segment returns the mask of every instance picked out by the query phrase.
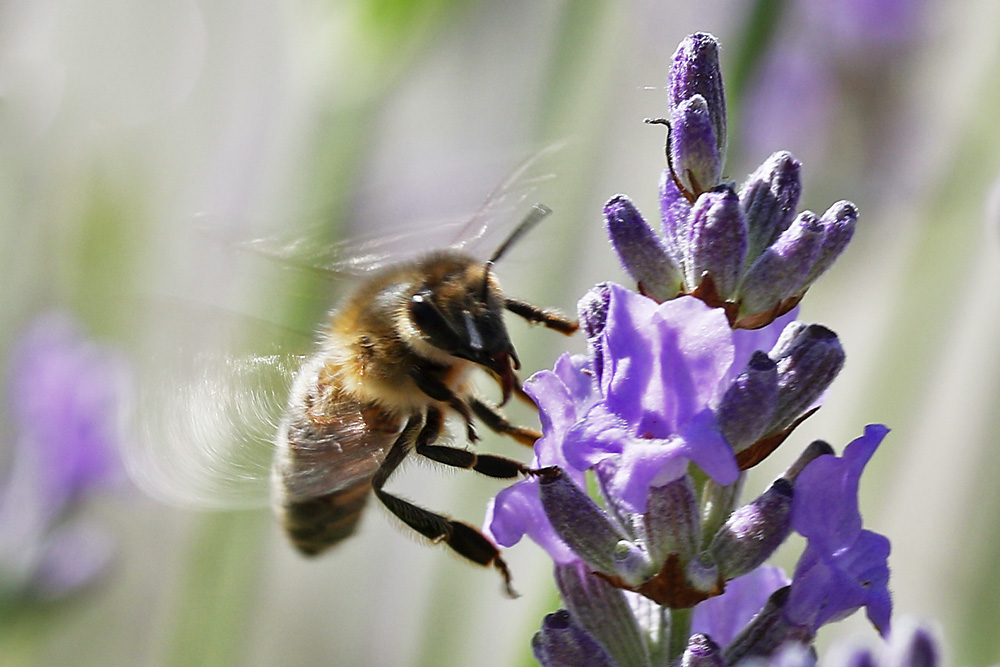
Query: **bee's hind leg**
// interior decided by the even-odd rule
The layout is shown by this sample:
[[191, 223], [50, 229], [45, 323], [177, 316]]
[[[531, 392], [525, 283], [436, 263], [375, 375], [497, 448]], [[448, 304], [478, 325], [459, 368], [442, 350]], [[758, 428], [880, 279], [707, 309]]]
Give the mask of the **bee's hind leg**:
[[[372, 479], [373, 492], [386, 508], [411, 528], [434, 543], [443, 542], [459, 555], [477, 564], [496, 567], [503, 578], [508, 597], [518, 597], [512, 586], [510, 572], [497, 547], [484, 535], [474, 527], [432, 512], [388, 493], [383, 490], [385, 483], [407, 455], [411, 447], [426, 455], [428, 446], [433, 451], [445, 449], [460, 453], [464, 450], [429, 445], [440, 435], [443, 417], [438, 410], [428, 415], [427, 422], [413, 435], [419, 423], [419, 417], [411, 418], [400, 437], [394, 442], [382, 464]], [[432, 456], [437, 461], [448, 462]]]

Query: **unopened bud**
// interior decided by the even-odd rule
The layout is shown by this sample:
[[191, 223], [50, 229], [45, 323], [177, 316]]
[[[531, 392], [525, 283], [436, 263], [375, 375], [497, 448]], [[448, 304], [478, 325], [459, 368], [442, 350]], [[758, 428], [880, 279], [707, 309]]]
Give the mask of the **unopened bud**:
[[679, 663], [681, 667], [728, 667], [722, 654], [722, 650], [708, 635], [697, 633], [691, 636]]
[[613, 246], [625, 270], [640, 285], [640, 291], [659, 301], [664, 301], [675, 297], [680, 292], [683, 281], [681, 270], [671, 259], [661, 239], [650, 227], [626, 195], [617, 195], [605, 205], [604, 211], [607, 228]]
[[795, 217], [801, 191], [801, 164], [788, 152], [777, 152], [768, 158], [744, 183], [739, 194], [741, 203], [747, 218], [749, 241], [747, 261], [751, 261], [768, 247], [788, 228]]
[[764, 352], [756, 351], [741, 374], [736, 379], [723, 396], [716, 413], [720, 430], [735, 452], [739, 453], [754, 443], [766, 433], [774, 414], [777, 396], [778, 381], [777, 364]]
[[763, 251], [746, 272], [739, 290], [741, 313], [749, 315], [770, 311], [783, 301], [801, 293], [805, 280], [814, 264], [823, 238], [823, 229], [814, 213], [805, 211], [780, 235], [774, 243]]
[[783, 335], [776, 346], [783, 347], [783, 354], [777, 357], [770, 355], [777, 362], [778, 376], [778, 391], [775, 411], [769, 431], [777, 431], [787, 426], [818, 400], [843, 367], [846, 356], [836, 334], [829, 329], [820, 325], [813, 324], [803, 327], [796, 327], [797, 333], [791, 341], [785, 341]]
[[747, 249], [747, 230], [746, 221], [737, 196], [729, 186], [721, 186], [715, 190], [702, 194], [695, 203], [690, 218], [690, 238], [685, 254], [686, 283], [692, 289], [696, 288], [706, 274], [711, 276], [718, 296], [724, 301], [732, 298], [740, 281]]
[[671, 116], [670, 143], [670, 164], [678, 181], [693, 198], [715, 187], [721, 179], [723, 158], [719, 153], [707, 102], [699, 93], [681, 102], [673, 110]]
[[615, 552], [620, 541], [627, 538], [604, 510], [560, 470], [556, 468], [555, 473], [539, 477], [539, 491], [542, 506], [554, 530], [564, 542], [592, 568], [610, 574], [616, 574]]
[[787, 480], [777, 479], [766, 492], [750, 503], [735, 510], [712, 540], [709, 551], [719, 565], [720, 573], [726, 581], [748, 573], [764, 563], [789, 535], [791, 529], [790, 520], [791, 502], [793, 493], [792, 486]]

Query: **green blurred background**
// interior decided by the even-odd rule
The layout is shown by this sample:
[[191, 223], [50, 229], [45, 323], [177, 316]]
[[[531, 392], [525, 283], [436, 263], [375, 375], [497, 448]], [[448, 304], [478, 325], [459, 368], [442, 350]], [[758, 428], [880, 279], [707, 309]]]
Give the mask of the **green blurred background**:
[[[664, 133], [641, 119], [664, 115], [668, 60], [682, 36], [700, 30], [719, 37], [730, 105], [729, 177], [739, 182], [774, 150], [788, 149], [803, 161], [804, 207], [820, 210], [845, 197], [861, 208], [858, 234], [842, 260], [808, 293], [800, 317], [837, 330], [848, 353], [848, 363], [820, 411], [752, 479], [748, 489], [760, 488], [814, 437], [841, 447], [872, 421], [894, 428], [861, 483], [866, 522], [891, 538], [895, 612], [938, 620], [957, 665], [1000, 662], [1000, 575], [998, 454], [1000, 221], [1000, 5], [991, 0], [651, 2], [233, 1], [17, 0], [0, 5], [0, 345], [5, 349], [37, 313], [57, 306], [76, 314], [88, 332], [134, 362], [136, 385], [157, 382], [142, 370], [142, 356], [173, 341], [174, 307], [208, 308], [249, 321], [247, 349], [255, 351], [286, 330], [307, 341], [339, 289], [307, 272], [234, 250], [240, 241], [269, 236], [313, 239], [318, 246], [358, 235], [397, 234], [415, 226], [468, 217], [520, 161], [558, 143], [562, 147], [539, 166], [555, 177], [530, 195], [556, 211], [498, 270], [509, 293], [569, 311], [590, 283], [624, 279], [603, 236], [601, 205], [623, 191], [654, 221]], [[5, 618], [0, 634], [0, 663], [32, 665], [531, 665], [529, 638], [556, 603], [547, 556], [530, 543], [506, 553], [521, 599], [504, 599], [497, 576], [410, 538], [372, 507], [358, 536], [315, 563], [302, 560], [282, 541], [268, 510], [210, 513], [169, 506], [127, 487], [93, 500], [84, 511], [111, 528], [120, 549], [112, 572], [86, 595], [41, 612]], [[411, 464], [392, 487], [425, 505], [478, 524], [496, 482]], [[527, 371], [550, 365], [566, 340], [512, 323]], [[861, 618], [823, 631], [822, 645], [841, 635], [874, 635]], [[524, 457], [513, 445], [491, 438], [482, 447]], [[799, 544], [780, 554], [790, 568]], [[212, 326], [198, 333], [212, 346]]]

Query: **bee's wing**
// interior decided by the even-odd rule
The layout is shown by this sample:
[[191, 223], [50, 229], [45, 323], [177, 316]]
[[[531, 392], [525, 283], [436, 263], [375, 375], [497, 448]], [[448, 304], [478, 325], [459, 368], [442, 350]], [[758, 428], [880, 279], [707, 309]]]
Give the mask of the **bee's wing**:
[[214, 237], [232, 247], [277, 262], [282, 265], [318, 273], [327, 278], [359, 278], [388, 264], [413, 259], [433, 249], [451, 247], [469, 252], [474, 256], [486, 259], [503, 236], [528, 213], [534, 201], [529, 199], [540, 195], [542, 186], [553, 179], [558, 167], [554, 164], [566, 141], [539, 150], [514, 168], [489, 195], [471, 217], [425, 223], [412, 220], [403, 221], [404, 231], [372, 237], [358, 237], [330, 243], [321, 240], [330, 232], [325, 228], [298, 230], [294, 238], [270, 236], [241, 241], [224, 237], [218, 225], [203, 217], [198, 227], [205, 236]]
[[499, 242], [498, 238], [506, 235], [514, 225], [520, 222], [539, 198], [544, 199], [542, 190], [544, 185], [554, 179], [559, 168], [553, 163], [560, 157], [568, 142], [560, 141], [549, 145], [535, 152], [514, 168], [490, 193], [476, 212], [456, 233], [449, 245], [469, 252], [474, 256], [484, 259], [495, 249]]
[[207, 509], [238, 509], [267, 505], [269, 495], [269, 474], [274, 448], [274, 440], [283, 411], [291, 378], [303, 359], [297, 355], [237, 356], [200, 352], [179, 361], [176, 354], [170, 358], [145, 360], [121, 454], [132, 480], [151, 496], [175, 505]]

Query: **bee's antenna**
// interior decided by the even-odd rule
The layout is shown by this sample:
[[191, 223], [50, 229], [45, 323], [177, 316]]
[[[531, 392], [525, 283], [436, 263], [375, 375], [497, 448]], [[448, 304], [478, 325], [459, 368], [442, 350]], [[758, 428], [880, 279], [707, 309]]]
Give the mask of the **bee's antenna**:
[[487, 261], [488, 265], [492, 266], [511, 246], [536, 225], [545, 217], [553, 211], [545, 205], [540, 203], [536, 203], [528, 214], [524, 219], [494, 253], [492, 257]]
[[552, 212], [552, 209], [545, 205], [540, 203], [535, 203], [532, 209], [507, 238], [499, 247], [485, 264], [486, 268], [484, 275], [483, 291], [484, 297], [487, 291], [487, 280], [493, 266], [503, 255], [510, 247], [548, 215]]

